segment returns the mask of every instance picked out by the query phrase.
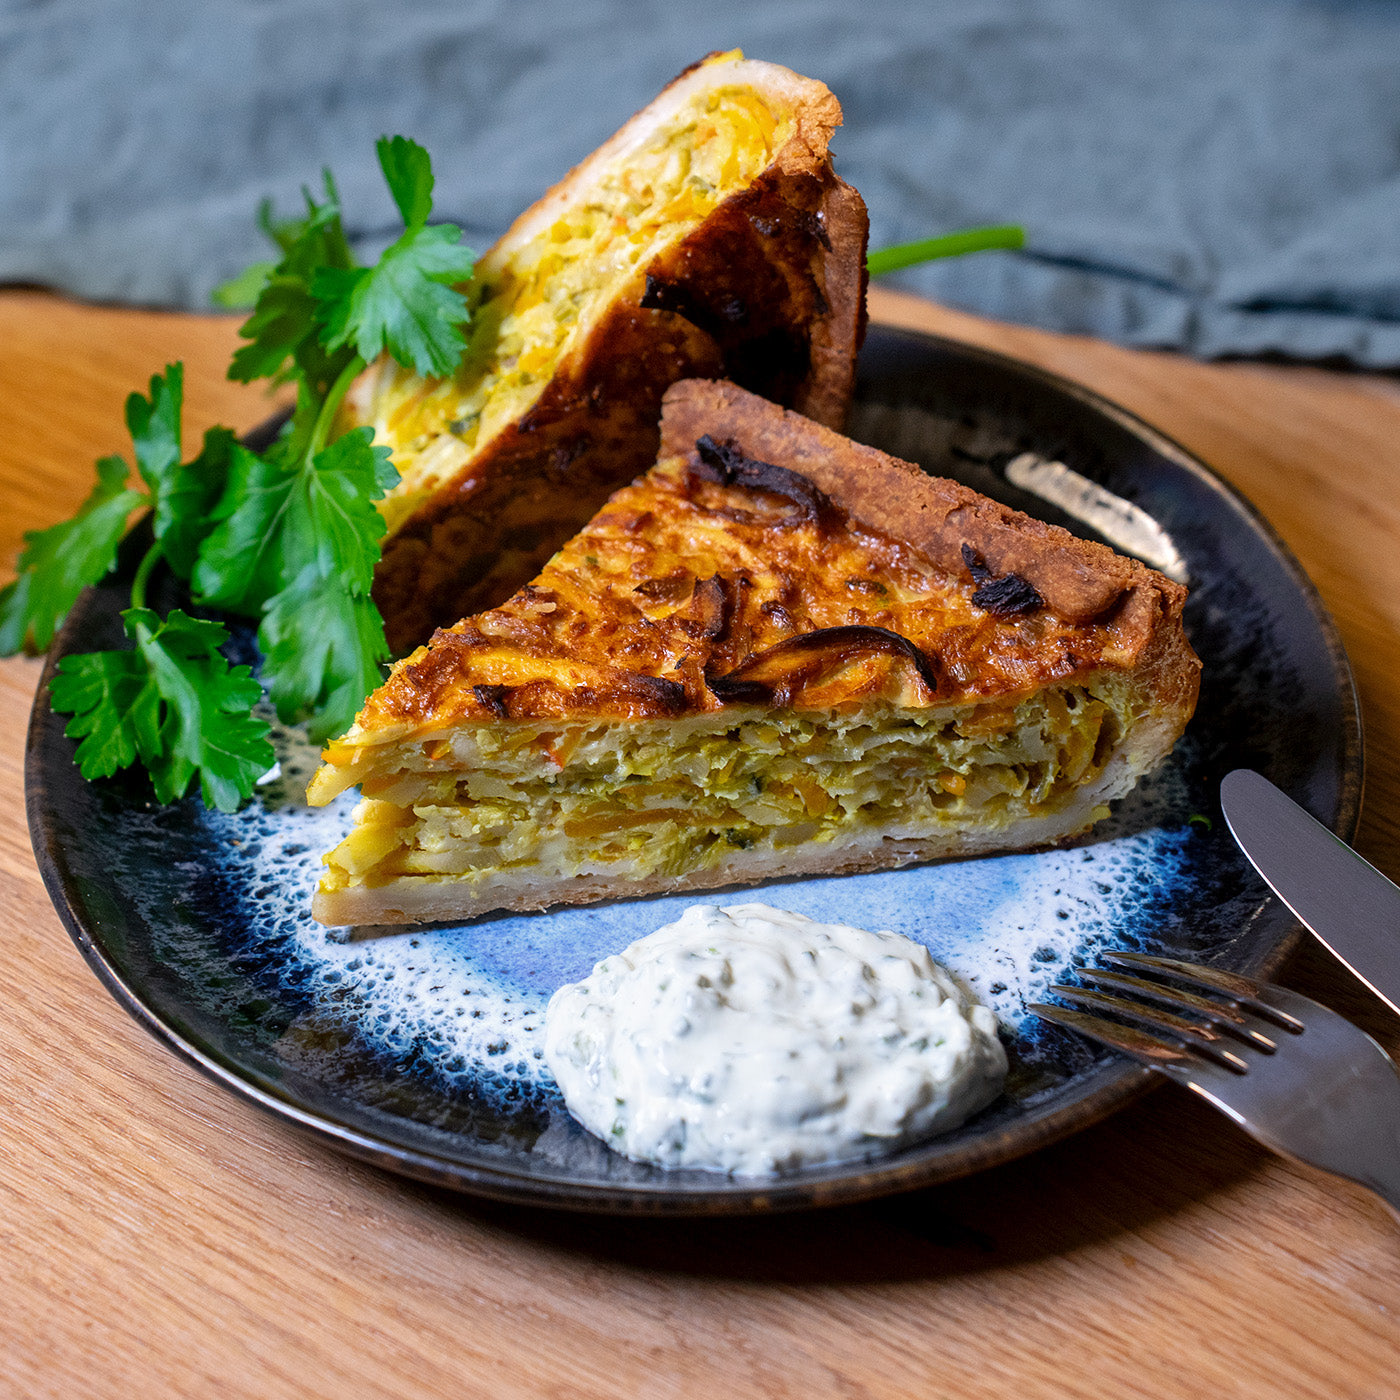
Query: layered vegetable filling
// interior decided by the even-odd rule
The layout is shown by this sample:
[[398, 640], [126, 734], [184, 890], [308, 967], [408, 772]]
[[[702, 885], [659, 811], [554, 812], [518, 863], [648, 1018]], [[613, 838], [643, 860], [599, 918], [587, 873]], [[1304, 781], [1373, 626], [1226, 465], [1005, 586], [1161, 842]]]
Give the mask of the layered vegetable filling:
[[1055, 814], [1102, 772], [1125, 729], [1119, 685], [1110, 677], [1096, 693], [1077, 686], [1043, 691], [1015, 705], [987, 704], [805, 716], [799, 711], [725, 709], [667, 723], [554, 727], [537, 724], [475, 728], [421, 747], [421, 766], [364, 778], [355, 829], [327, 858], [326, 891], [416, 877], [452, 877], [475, 885], [503, 872], [539, 869], [563, 876], [599, 873], [634, 879], [690, 873], [726, 864], [739, 852], [776, 854], [802, 843], [846, 843], [868, 835], [917, 840], [956, 830], [996, 831], [1022, 819]]
[[461, 469], [475, 450], [529, 409], [543, 390], [578, 327], [610, 300], [616, 288], [703, 221], [724, 199], [759, 176], [791, 134], [792, 118], [779, 116], [749, 86], [721, 86], [697, 94], [637, 149], [628, 151], [602, 172], [560, 218], [501, 260], [487, 255], [466, 290], [473, 320], [462, 368], [449, 380], [432, 382], [385, 361], [377, 372], [368, 412], [378, 438], [391, 444], [402, 480], [383, 505], [392, 531], [433, 489]]

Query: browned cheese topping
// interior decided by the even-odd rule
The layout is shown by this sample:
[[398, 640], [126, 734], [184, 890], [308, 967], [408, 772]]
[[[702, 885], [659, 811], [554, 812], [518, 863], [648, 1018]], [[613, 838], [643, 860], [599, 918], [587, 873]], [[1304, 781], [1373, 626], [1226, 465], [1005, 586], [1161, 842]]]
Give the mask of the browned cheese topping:
[[[736, 701], [826, 710], [882, 696], [913, 706], [1015, 696], [1090, 668], [1130, 666], [1142, 641], [1127, 589], [1096, 620], [1065, 621], [1017, 576], [1000, 589], [978, 552], [968, 547], [961, 571], [937, 567], [912, 547], [857, 521], [802, 474], [747, 457], [738, 445], [704, 435], [689, 454], [665, 457], [645, 476], [614, 494], [602, 512], [554, 557], [534, 582], [499, 607], [436, 633], [366, 704], [362, 727], [447, 727], [460, 722], [599, 716], [632, 719], [716, 710]], [[1020, 601], [1011, 609], [996, 603], [1008, 595]]]

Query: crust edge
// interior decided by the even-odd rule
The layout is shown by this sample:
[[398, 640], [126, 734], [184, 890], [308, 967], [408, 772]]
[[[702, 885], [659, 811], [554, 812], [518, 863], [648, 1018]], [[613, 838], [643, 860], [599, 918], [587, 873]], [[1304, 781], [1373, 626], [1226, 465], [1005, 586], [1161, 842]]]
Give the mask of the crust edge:
[[1100, 618], [1134, 590], [1156, 596], [1178, 611], [1187, 590], [1137, 561], [993, 501], [952, 480], [929, 475], [919, 467], [850, 440], [723, 380], [685, 380], [671, 386], [663, 398], [662, 455], [697, 460], [695, 440], [721, 422], [748, 455], [776, 462], [809, 478], [854, 519], [907, 542], [948, 574], [965, 581], [970, 575], [961, 553], [963, 543], [975, 548], [995, 575], [1017, 573], [1034, 586], [1054, 612], [1071, 623]]

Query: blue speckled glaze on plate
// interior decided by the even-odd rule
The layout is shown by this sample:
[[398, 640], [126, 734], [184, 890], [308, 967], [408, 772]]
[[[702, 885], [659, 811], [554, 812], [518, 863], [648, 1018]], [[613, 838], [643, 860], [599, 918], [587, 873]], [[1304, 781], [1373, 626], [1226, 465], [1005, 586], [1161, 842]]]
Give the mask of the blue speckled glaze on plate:
[[[1258, 767], [1346, 838], [1356, 823], [1361, 738], [1348, 668], [1332, 628], [1296, 564], [1253, 512], [1181, 449], [1102, 400], [1026, 366], [949, 341], [874, 328], [864, 351], [852, 434], [1088, 536], [1094, 532], [1011, 486], [1000, 468], [1024, 450], [1056, 458], [1145, 509], [1170, 535], [1192, 571], [1186, 626], [1205, 665], [1200, 711], [1172, 760], [1079, 845], [1065, 850], [947, 863], [873, 875], [780, 882], [708, 898], [720, 903], [757, 899], [823, 919], [897, 930], [923, 942], [998, 1012], [1013, 1061], [1006, 1094], [960, 1131], [886, 1155], [759, 1182], [691, 1171], [669, 1173], [620, 1159], [569, 1119], [541, 1057], [543, 1008], [554, 988], [677, 915], [697, 897], [654, 898], [363, 936], [324, 930], [307, 913], [321, 855], [345, 830], [353, 797], [313, 812], [300, 799], [316, 755], [291, 732], [278, 732], [280, 770], [238, 814], [206, 813], [195, 801], [160, 809], [138, 778], [83, 784], [42, 682], [31, 729], [27, 777], [31, 831], [48, 886], [76, 941], [112, 991], [148, 1027], [227, 1086], [353, 1153], [409, 1175], [493, 1196], [589, 1209], [689, 1213], [781, 1208], [846, 1200], [954, 1177], [1055, 1139], [1108, 1112], [1143, 1087], [1145, 1073], [1088, 1047], [1024, 1011], [1067, 966], [1109, 946], [1165, 951], [1255, 973], [1276, 967], [1292, 925], [1237, 852], [1218, 815], [1218, 778], [1235, 765]], [[84, 597], [54, 653], [118, 644], [121, 588], [110, 583]]]

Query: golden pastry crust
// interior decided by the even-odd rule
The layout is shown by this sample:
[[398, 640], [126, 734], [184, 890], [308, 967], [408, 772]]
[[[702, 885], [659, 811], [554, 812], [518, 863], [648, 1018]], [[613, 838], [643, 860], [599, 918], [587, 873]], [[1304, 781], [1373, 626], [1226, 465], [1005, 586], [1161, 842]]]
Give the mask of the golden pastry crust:
[[[602, 197], [598, 190], [712, 93], [753, 104], [774, 123], [763, 165], [707, 210], [705, 198], [635, 265], [582, 307], [576, 323], [541, 376], [543, 387], [521, 399], [520, 412], [468, 445], [452, 430], [467, 396], [382, 363], [368, 371], [347, 400], [346, 423], [371, 423], [406, 477], [386, 503], [390, 529], [373, 590], [394, 652], [423, 642], [435, 626], [501, 602], [523, 584], [616, 487], [647, 468], [655, 458], [661, 395], [672, 382], [695, 375], [725, 376], [836, 428], [845, 420], [864, 323], [866, 212], [858, 194], [834, 175], [827, 146], [842, 113], [826, 87], [780, 66], [714, 54], [686, 72], [520, 217], [481, 261], [472, 284], [495, 295], [519, 282], [522, 261], [534, 268], [554, 231]], [[475, 341], [467, 362], [487, 352]]]
[[[1042, 845], [1076, 836], [1168, 753], [1194, 708], [1200, 667], [1180, 627], [1185, 590], [1148, 568], [829, 431], [725, 382], [683, 381], [666, 394], [661, 457], [649, 474], [625, 488], [508, 603], [443, 631], [395, 668], [348, 734], [328, 748], [310, 798], [320, 803], [358, 782], [367, 802], [314, 907], [327, 923], [442, 918], [663, 890], [712, 888], [787, 874], [877, 869], [940, 856]], [[518, 847], [522, 822], [560, 833], [563, 872], [546, 858], [491, 855]], [[686, 858], [658, 859], [624, 833], [691, 851], [695, 827], [707, 824], [713, 839]], [[481, 836], [491, 820], [514, 834]]]

